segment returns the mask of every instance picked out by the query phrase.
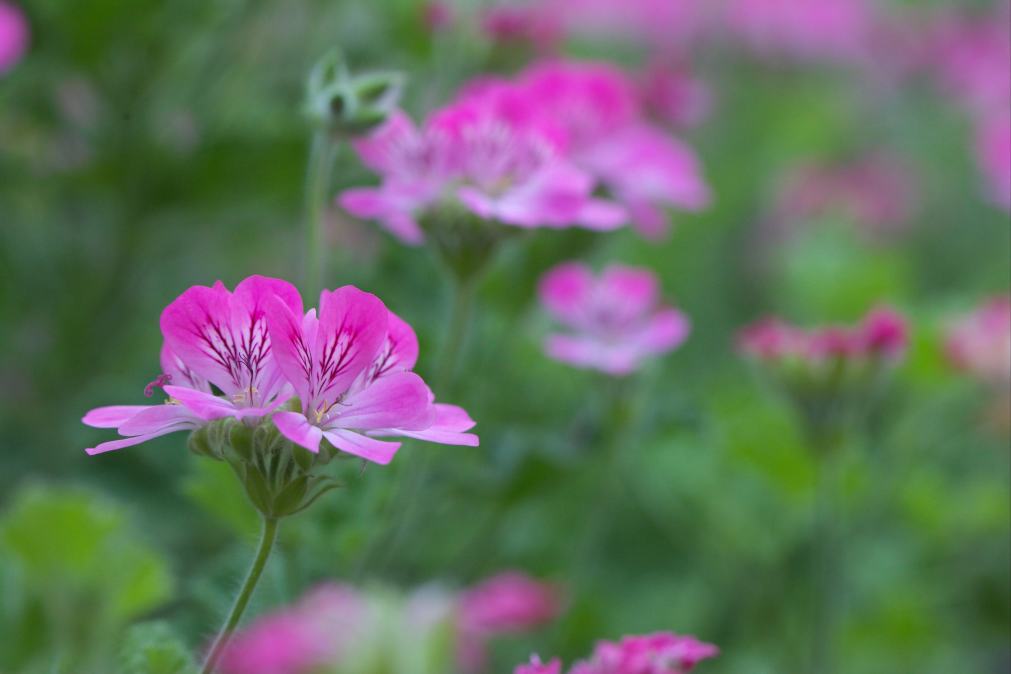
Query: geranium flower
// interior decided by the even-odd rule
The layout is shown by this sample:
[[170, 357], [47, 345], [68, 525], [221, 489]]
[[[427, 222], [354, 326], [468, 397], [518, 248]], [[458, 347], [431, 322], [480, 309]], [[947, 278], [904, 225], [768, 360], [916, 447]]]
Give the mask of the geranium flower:
[[990, 299], [971, 312], [958, 319], [948, 330], [946, 337], [946, 348], [949, 358], [956, 366], [981, 380], [1006, 393], [1011, 383], [1011, 296], [998, 296]]
[[562, 663], [557, 658], [545, 663], [537, 656], [533, 655], [529, 663], [518, 665], [514, 671], [514, 674], [561, 674], [562, 668]]
[[464, 432], [474, 425], [461, 408], [434, 404], [434, 396], [421, 378], [410, 370], [417, 358], [417, 340], [409, 325], [389, 312], [379, 298], [351, 286], [321, 293], [319, 315], [312, 309], [304, 315], [277, 298], [266, 308], [275, 359], [301, 401], [301, 412], [275, 411], [273, 421], [284, 437], [316, 453], [323, 437], [340, 450], [383, 465], [390, 462], [401, 443], [380, 440], [373, 436], [408, 436], [446, 444], [477, 445], [477, 436]]
[[[98, 408], [85, 415], [82, 422], [99, 428], [116, 428], [125, 439], [104, 443], [86, 450], [91, 455], [138, 444], [154, 437], [181, 430], [191, 430], [213, 420], [229, 417], [251, 420], [265, 416], [290, 397], [291, 391], [271, 355], [264, 310], [267, 301], [276, 299], [301, 312], [301, 299], [295, 287], [283, 280], [252, 275], [239, 283], [233, 294], [220, 281], [212, 287], [192, 286], [165, 308], [160, 321], [165, 343], [161, 356], [162, 374], [144, 392], [150, 396], [155, 386], [161, 387], [169, 397], [165, 404], [152, 406], [119, 406]], [[225, 395], [214, 395], [212, 384]]]
[[641, 636], [626, 636], [618, 642], [599, 642], [590, 660], [574, 665], [569, 674], [688, 674], [700, 661], [714, 657], [719, 653], [719, 649], [711, 644], [702, 642], [691, 636], [683, 636], [668, 632], [663, 632]]
[[382, 184], [376, 188], [356, 188], [344, 191], [338, 199], [343, 207], [356, 216], [376, 219], [405, 243], [416, 244], [424, 240], [419, 220], [430, 210], [441, 207], [464, 209], [483, 219], [526, 228], [582, 226], [594, 229], [612, 229], [624, 223], [624, 211], [616, 205], [593, 197], [593, 178], [567, 161], [560, 152], [559, 140], [550, 126], [529, 111], [530, 101], [517, 88], [489, 83], [466, 91], [459, 100], [433, 113], [420, 130], [403, 114], [396, 115], [369, 136], [354, 143], [364, 163], [382, 176]]
[[0, 75], [12, 68], [22, 57], [28, 47], [29, 37], [29, 30], [28, 23], [21, 9], [14, 4], [0, 0]]
[[607, 268], [597, 279], [588, 267], [580, 263], [565, 263], [551, 270], [542, 279], [540, 285], [541, 302], [556, 320], [571, 329], [571, 333], [550, 335], [545, 344], [546, 353], [554, 359], [580, 367], [596, 369], [612, 375], [625, 375], [635, 370], [645, 358], [673, 350], [683, 342], [690, 330], [690, 323], [683, 314], [674, 308], [659, 306], [659, 283], [649, 270], [614, 265]]

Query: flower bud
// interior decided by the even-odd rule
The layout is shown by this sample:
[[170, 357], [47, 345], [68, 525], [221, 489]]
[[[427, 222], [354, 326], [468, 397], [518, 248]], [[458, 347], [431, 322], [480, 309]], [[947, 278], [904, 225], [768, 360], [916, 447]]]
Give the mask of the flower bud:
[[351, 74], [340, 51], [335, 49], [319, 60], [310, 73], [307, 85], [306, 113], [315, 124], [337, 136], [362, 134], [384, 122], [397, 105], [403, 85], [403, 75], [393, 72], [378, 72], [355, 75]]

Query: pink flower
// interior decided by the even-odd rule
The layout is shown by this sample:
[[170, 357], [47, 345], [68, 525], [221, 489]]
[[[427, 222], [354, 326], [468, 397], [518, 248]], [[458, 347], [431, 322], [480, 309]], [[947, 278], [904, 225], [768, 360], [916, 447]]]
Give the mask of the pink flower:
[[562, 665], [560, 660], [554, 659], [544, 664], [537, 655], [531, 657], [530, 663], [522, 664], [516, 667], [513, 674], [561, 674]]
[[1011, 60], [1011, 31], [1007, 30], [1011, 17], [1011, 4], [1004, 2], [1000, 9], [987, 16], [967, 17], [944, 15], [939, 17], [930, 49], [935, 71], [944, 90], [958, 103], [965, 106], [973, 113], [984, 113], [1006, 105], [1011, 98], [1011, 72], [1007, 65]]
[[702, 81], [694, 76], [685, 66], [669, 63], [664, 60], [655, 60], [640, 74], [638, 86], [640, 99], [645, 108], [656, 118], [676, 128], [694, 127], [707, 117], [712, 107], [713, 97], [710, 88]]
[[619, 642], [599, 642], [591, 659], [577, 664], [570, 670], [570, 674], [688, 674], [700, 661], [715, 657], [720, 651], [717, 647], [697, 640], [693, 637], [664, 632], [640, 636], [626, 636]]
[[908, 327], [904, 317], [889, 308], [879, 308], [871, 312], [856, 326], [823, 326], [807, 330], [786, 324], [778, 319], [765, 319], [743, 329], [738, 336], [737, 345], [739, 352], [748, 357], [759, 361], [773, 363], [794, 360], [814, 365], [833, 359], [854, 360], [875, 360], [894, 361], [902, 356], [908, 343]]
[[0, 0], [0, 75], [9, 70], [21, 59], [27, 49], [29, 41], [29, 26], [22, 10], [14, 4]]
[[870, 5], [863, 0], [728, 0], [726, 22], [731, 31], [759, 53], [771, 55], [783, 55], [806, 60], [859, 61], [866, 58], [875, 18]]
[[917, 205], [918, 198], [913, 177], [901, 161], [887, 154], [875, 153], [846, 164], [812, 164], [799, 167], [788, 177], [779, 194], [776, 209], [777, 225], [789, 227], [796, 223], [839, 213], [851, 219], [872, 237], [884, 237], [898, 233], [907, 226]]
[[526, 631], [554, 619], [560, 611], [561, 599], [556, 588], [536, 581], [519, 572], [507, 572], [491, 578], [461, 594], [458, 601], [457, 617], [459, 643], [458, 648], [458, 660], [464, 671], [480, 671], [486, 660], [486, 649], [488, 638], [499, 634]]
[[342, 206], [359, 217], [376, 219], [406, 243], [417, 244], [424, 238], [417, 221], [428, 211], [443, 205], [464, 208], [480, 218], [525, 228], [582, 226], [594, 229], [614, 229], [625, 222], [625, 212], [616, 205], [593, 197], [593, 177], [566, 160], [559, 150], [559, 138], [545, 118], [537, 115], [526, 93], [506, 84], [489, 82], [469, 88], [457, 101], [433, 113], [419, 131], [405, 115], [396, 115], [371, 135], [355, 144], [362, 161], [383, 177], [379, 188], [358, 188], [345, 191], [339, 198]]
[[[253, 276], [243, 280], [232, 293], [220, 282], [211, 287], [194, 285], [163, 310], [160, 323], [165, 342], [161, 357], [163, 374], [154, 382], [170, 396], [166, 404], [151, 406], [120, 406], [99, 408], [91, 411], [82, 419], [85, 424], [102, 428], [116, 428], [125, 439], [103, 443], [85, 451], [95, 454], [127, 447], [171, 432], [194, 429], [212, 420], [230, 417], [253, 420], [267, 415], [291, 396], [291, 389], [276, 366], [271, 353], [264, 311], [269, 300], [281, 302], [301, 313], [301, 300], [295, 287], [283, 280]], [[213, 394], [210, 383], [222, 392], [223, 396]], [[151, 394], [152, 385], [145, 392]]]
[[998, 296], [990, 299], [970, 313], [962, 317], [949, 328], [946, 338], [946, 348], [949, 358], [957, 367], [1005, 392], [1011, 384], [1011, 296]]
[[589, 172], [626, 207], [633, 222], [644, 236], [660, 236], [666, 230], [666, 217], [661, 209], [665, 206], [697, 211], [709, 204], [709, 190], [702, 178], [699, 163], [693, 151], [677, 139], [645, 123], [634, 83], [618, 69], [606, 64], [560, 61], [538, 64], [521, 73], [518, 82], [534, 101], [542, 116], [557, 125], [564, 140], [565, 152], [572, 162]]
[[979, 166], [988, 182], [987, 191], [994, 203], [1011, 212], [1011, 103], [995, 109], [993, 113], [977, 123], [976, 149]]
[[375, 436], [405, 436], [449, 444], [477, 445], [477, 436], [464, 432], [474, 425], [462, 408], [435, 404], [431, 391], [420, 377], [411, 371], [419, 353], [416, 336], [408, 324], [387, 310], [378, 297], [349, 286], [321, 293], [319, 315], [313, 309], [304, 314], [277, 298], [266, 307], [266, 319], [278, 368], [287, 377], [301, 403], [302, 412], [275, 412], [272, 419], [280, 432], [291, 441], [317, 453], [323, 437], [341, 451], [381, 464], [390, 462], [401, 443], [379, 440]]
[[336, 585], [326, 585], [313, 590], [296, 605], [258, 620], [249, 627], [235, 635], [221, 658], [219, 668], [223, 674], [305, 674], [321, 666], [335, 662], [362, 632], [368, 621], [368, 609], [363, 600], [352, 588]]
[[589, 268], [579, 263], [565, 263], [549, 271], [540, 281], [540, 296], [542, 304], [553, 317], [572, 331], [568, 334], [556, 334], [548, 337], [545, 347], [549, 357], [579, 367], [596, 369], [612, 375], [625, 375], [631, 373], [648, 357], [672, 351], [684, 341], [691, 329], [688, 319], [674, 308], [659, 306], [659, 283], [649, 270], [613, 265], [605, 269], [600, 278], [595, 278]]

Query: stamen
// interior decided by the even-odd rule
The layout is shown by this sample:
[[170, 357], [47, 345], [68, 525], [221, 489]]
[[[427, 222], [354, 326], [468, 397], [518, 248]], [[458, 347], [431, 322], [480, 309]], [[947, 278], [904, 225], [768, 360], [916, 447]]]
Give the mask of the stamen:
[[155, 379], [146, 385], [144, 392], [145, 397], [152, 397], [155, 388], [159, 388], [171, 383], [172, 378], [170, 374], [161, 374]]

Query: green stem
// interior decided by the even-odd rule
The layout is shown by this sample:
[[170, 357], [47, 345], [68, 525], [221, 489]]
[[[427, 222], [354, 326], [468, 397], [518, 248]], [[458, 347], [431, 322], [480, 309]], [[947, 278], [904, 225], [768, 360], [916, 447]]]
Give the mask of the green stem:
[[256, 556], [224, 624], [208, 654], [201, 670], [201, 674], [212, 674], [217, 663], [223, 653], [249, 602], [265, 567], [276, 539], [278, 528], [278, 520], [264, 516], [262, 532]]
[[304, 268], [304, 291], [311, 297], [323, 288], [323, 264], [325, 245], [323, 237], [324, 225], [331, 175], [338, 147], [325, 130], [317, 130], [314, 134], [311, 147], [306, 176], [305, 215], [305, 247], [303, 260]]
[[832, 674], [834, 660], [833, 649], [837, 587], [840, 580], [836, 562], [835, 548], [837, 543], [834, 501], [837, 477], [835, 468], [838, 457], [834, 451], [820, 455], [817, 467], [818, 477], [816, 490], [815, 529], [813, 533], [814, 591], [812, 616], [811, 669], [812, 674]]
[[447, 393], [452, 386], [457, 365], [460, 361], [465, 344], [473, 310], [476, 281], [472, 279], [453, 279], [453, 293], [447, 332], [444, 342], [439, 367], [436, 374], [435, 382], [441, 393]]

